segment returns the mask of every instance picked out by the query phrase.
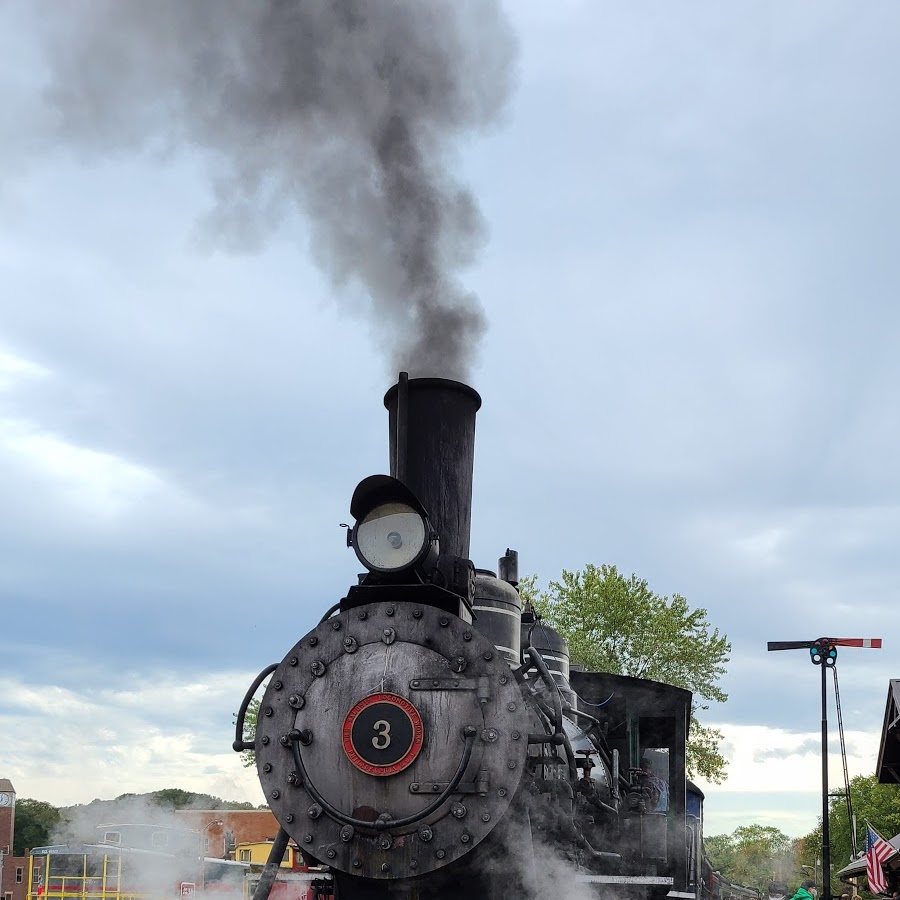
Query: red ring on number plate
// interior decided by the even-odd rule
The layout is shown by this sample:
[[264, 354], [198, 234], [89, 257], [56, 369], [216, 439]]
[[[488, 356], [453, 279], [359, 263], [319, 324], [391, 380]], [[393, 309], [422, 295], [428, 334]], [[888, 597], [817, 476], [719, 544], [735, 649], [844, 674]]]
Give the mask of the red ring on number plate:
[[[424, 739], [424, 728], [420, 714], [413, 704], [405, 698], [392, 693], [380, 692], [368, 696], [357, 702], [347, 714], [342, 727], [342, 745], [347, 756], [354, 766], [367, 774], [375, 776], [387, 776], [395, 774], [407, 768], [417, 757], [423, 745]], [[405, 715], [411, 729], [408, 747], [398, 759], [386, 764], [380, 764], [365, 758], [354, 743], [354, 725], [361, 714], [379, 704], [385, 704]], [[379, 739], [382, 732], [378, 732], [372, 744], [377, 747], [374, 741]], [[391, 714], [396, 715], [392, 710]]]

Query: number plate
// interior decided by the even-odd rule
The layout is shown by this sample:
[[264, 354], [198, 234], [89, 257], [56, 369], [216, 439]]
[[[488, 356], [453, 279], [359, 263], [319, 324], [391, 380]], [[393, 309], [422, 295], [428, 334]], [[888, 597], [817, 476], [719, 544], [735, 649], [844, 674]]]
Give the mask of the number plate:
[[421, 717], [415, 706], [408, 700], [398, 695], [389, 693], [377, 693], [368, 696], [356, 703], [345, 718], [342, 730], [342, 740], [344, 751], [352, 763], [360, 770], [374, 776], [389, 776], [404, 770], [414, 761], [422, 747], [424, 739], [424, 730]]

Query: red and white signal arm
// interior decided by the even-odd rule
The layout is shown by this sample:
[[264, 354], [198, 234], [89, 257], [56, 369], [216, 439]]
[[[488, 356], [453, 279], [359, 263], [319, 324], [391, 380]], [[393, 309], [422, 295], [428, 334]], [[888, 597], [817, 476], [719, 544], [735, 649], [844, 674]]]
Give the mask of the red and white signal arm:
[[186, 898], [193, 898], [196, 893], [196, 883], [182, 882], [180, 886], [180, 896]]
[[882, 638], [838, 638], [833, 640], [833, 643], [838, 646], [877, 649], [882, 649]]

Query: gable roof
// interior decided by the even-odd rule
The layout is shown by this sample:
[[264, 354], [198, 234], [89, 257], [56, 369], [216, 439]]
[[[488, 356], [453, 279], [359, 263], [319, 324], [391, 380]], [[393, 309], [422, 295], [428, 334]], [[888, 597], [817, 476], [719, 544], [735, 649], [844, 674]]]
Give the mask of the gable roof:
[[891, 679], [889, 683], [885, 714], [876, 768], [876, 773], [879, 783], [888, 784], [900, 783], [900, 679]]
[[[837, 876], [843, 880], [865, 874], [867, 865], [866, 855], [863, 851], [858, 858], [837, 872]], [[890, 862], [897, 859], [900, 854], [900, 834], [897, 834], [887, 842], [894, 847], [894, 853], [885, 862]]]

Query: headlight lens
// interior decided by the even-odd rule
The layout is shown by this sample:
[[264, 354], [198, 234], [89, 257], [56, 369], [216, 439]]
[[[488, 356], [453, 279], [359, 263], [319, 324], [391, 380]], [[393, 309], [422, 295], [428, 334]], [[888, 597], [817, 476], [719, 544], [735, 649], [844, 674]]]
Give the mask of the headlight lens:
[[409, 566], [417, 560], [424, 550], [427, 540], [425, 523], [421, 515], [405, 503], [385, 503], [374, 508], [357, 525], [354, 543], [362, 562], [372, 569], [383, 571], [399, 571]]

